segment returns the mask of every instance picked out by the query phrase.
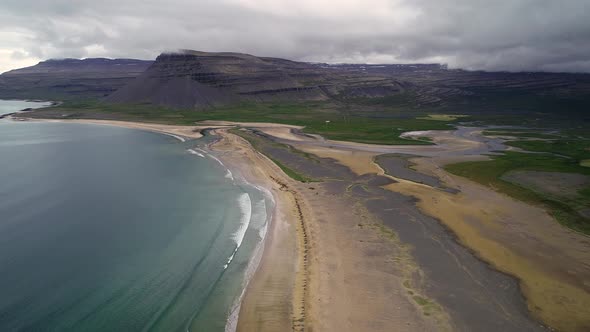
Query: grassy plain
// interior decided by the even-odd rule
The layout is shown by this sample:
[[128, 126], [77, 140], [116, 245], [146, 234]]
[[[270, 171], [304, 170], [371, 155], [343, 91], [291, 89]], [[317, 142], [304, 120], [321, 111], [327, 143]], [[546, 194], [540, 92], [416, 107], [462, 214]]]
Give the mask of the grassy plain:
[[590, 219], [582, 217], [576, 210], [582, 206], [590, 206], [590, 190], [582, 190], [578, 192], [579, 198], [574, 200], [545, 195], [502, 179], [503, 175], [510, 171], [538, 171], [572, 173], [582, 174], [590, 176], [590, 168], [581, 167], [576, 159], [564, 158], [549, 154], [535, 154], [515, 152], [507, 152], [502, 155], [492, 156], [490, 161], [484, 161], [466, 162], [448, 165], [444, 168], [450, 173], [461, 176], [490, 187], [498, 191], [525, 202], [544, 206], [561, 223], [568, 227], [586, 234], [590, 234]]
[[275, 158], [269, 155], [264, 153], [260, 146], [262, 144], [271, 144], [275, 147], [288, 150], [291, 152], [299, 154], [304, 156], [307, 158], [311, 158], [310, 155], [302, 151], [297, 150], [290, 146], [279, 143], [274, 142], [270, 143], [263, 143], [260, 138], [250, 133], [241, 130], [235, 129], [231, 129], [230, 132], [239, 136], [243, 138], [249, 142], [256, 150], [264, 154], [280, 168], [287, 175], [293, 179], [297, 181], [306, 183], [309, 182], [316, 182], [317, 180], [305, 175], [286, 165]]
[[400, 134], [407, 131], [424, 130], [449, 130], [459, 119], [455, 117], [418, 118], [414, 116], [391, 114], [386, 111], [376, 116], [377, 113], [355, 112], [344, 106], [323, 102], [288, 103], [274, 104], [270, 103], [246, 104], [197, 111], [193, 110], [171, 109], [146, 104], [134, 105], [119, 105], [107, 104], [94, 101], [78, 101], [74, 102], [66, 102], [56, 107], [35, 111], [40, 117], [83, 118], [113, 118], [119, 120], [151, 122], [186, 125], [205, 120], [220, 120], [244, 122], [267, 122], [297, 125], [305, 127], [304, 132], [318, 134], [330, 139], [377, 144], [433, 144], [425, 140], [414, 140], [401, 138]]

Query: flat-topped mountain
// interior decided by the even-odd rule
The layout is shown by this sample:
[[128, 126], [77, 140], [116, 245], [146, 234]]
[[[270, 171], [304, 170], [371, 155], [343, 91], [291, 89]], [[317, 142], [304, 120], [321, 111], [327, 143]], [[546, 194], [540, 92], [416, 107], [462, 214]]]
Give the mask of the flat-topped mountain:
[[49, 99], [59, 100], [77, 98], [102, 98], [128, 83], [132, 79], [146, 70], [153, 61], [128, 59], [87, 58], [89, 59], [54, 59], [41, 62], [34, 66], [13, 70], [0, 75], [0, 98]]
[[11, 71], [0, 75], [0, 98], [22, 98], [60, 100], [93, 98], [112, 103], [134, 104], [145, 103], [175, 108], [198, 109], [245, 102], [330, 101], [336, 103], [367, 105], [396, 110], [435, 109], [457, 112], [495, 110], [562, 111], [585, 110], [590, 100], [590, 74], [484, 72], [449, 69], [444, 65], [434, 64], [332, 64], [300, 62], [283, 59], [228, 52], [215, 53], [186, 50], [173, 53], [163, 53], [154, 61], [123, 59], [69, 59], [44, 61], [35, 66]]
[[159, 56], [151, 67], [131, 83], [109, 96], [107, 101], [120, 103], [141, 102], [184, 108], [195, 108], [224, 105], [230, 103], [246, 101], [260, 102], [277, 101], [325, 100], [344, 96], [381, 97], [398, 93], [403, 90], [403, 85], [388, 77], [377, 77], [355, 72], [327, 68], [319, 64], [299, 62], [276, 58], [260, 57], [237, 53], [212, 53], [193, 51], [184, 51], [177, 53], [166, 53]]
[[246, 54], [232, 53], [209, 53], [193, 51], [186, 51], [179, 53], [167, 53], [160, 55], [152, 65], [132, 82], [117, 91], [107, 98], [108, 101], [125, 103], [134, 102], [146, 102], [162, 105], [185, 108], [193, 108], [222, 105], [246, 100], [253, 101], [306, 100], [319, 100], [328, 98], [318, 85], [309, 83], [306, 78], [316, 75], [317, 70], [313, 65], [279, 59], [261, 58]]
[[262, 57], [238, 53], [211, 53], [186, 50], [176, 53], [163, 53], [143, 74], [105, 99], [111, 103], [148, 103], [179, 108], [200, 108], [247, 101], [251, 102], [325, 100], [340, 102], [416, 108], [425, 107], [469, 108], [484, 106], [494, 108], [523, 105], [538, 101], [544, 106], [562, 105], [561, 101], [566, 100], [568, 104], [584, 105], [590, 95], [590, 74], [517, 73], [452, 70], [443, 65], [433, 64], [387, 65], [346, 64], [336, 65], [299, 62], [276, 58]]

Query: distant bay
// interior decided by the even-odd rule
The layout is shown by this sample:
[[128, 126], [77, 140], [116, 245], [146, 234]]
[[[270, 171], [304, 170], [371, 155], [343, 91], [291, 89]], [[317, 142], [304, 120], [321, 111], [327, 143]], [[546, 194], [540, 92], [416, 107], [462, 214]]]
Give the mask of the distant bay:
[[46, 107], [52, 104], [49, 102], [29, 101], [17, 100], [0, 100], [0, 116], [11, 113], [30, 108], [32, 109], [37, 108]]
[[242, 291], [251, 255], [265, 233], [267, 211], [272, 204], [260, 191], [233, 175], [204, 148], [208, 138], [183, 143], [169, 136], [130, 129], [98, 125], [0, 120], [0, 301], [0, 331], [223, 331], [227, 320]]

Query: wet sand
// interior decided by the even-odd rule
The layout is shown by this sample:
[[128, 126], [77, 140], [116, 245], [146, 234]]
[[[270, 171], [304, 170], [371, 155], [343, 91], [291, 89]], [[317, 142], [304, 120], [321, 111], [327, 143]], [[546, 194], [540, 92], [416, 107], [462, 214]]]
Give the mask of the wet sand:
[[523, 292], [527, 299], [529, 310], [535, 315], [551, 326], [564, 331], [586, 331], [590, 326], [590, 316], [587, 309], [590, 305], [590, 260], [590, 238], [563, 227], [541, 208], [522, 203], [490, 189], [462, 178], [450, 175], [441, 169], [441, 165], [448, 162], [456, 162], [457, 158], [435, 160], [426, 158], [422, 158], [415, 161], [422, 172], [439, 175], [448, 184], [461, 190], [460, 194], [452, 195], [402, 183], [392, 185], [387, 189], [412, 195], [419, 200], [418, 205], [423, 212], [439, 219], [452, 230], [463, 244], [475, 251], [478, 256], [498, 269], [518, 278]]
[[[270, 160], [252, 148], [245, 140], [224, 130], [217, 130], [222, 139], [211, 147], [233, 172], [238, 172], [252, 183], [270, 189], [278, 204], [265, 242], [265, 249], [259, 267], [247, 288], [240, 310], [237, 327], [238, 331], [331, 331], [452, 330], [448, 315], [442, 307], [424, 293], [421, 282], [408, 280], [421, 273], [405, 245], [390, 231], [382, 227], [381, 222], [359, 204], [351, 214], [350, 205], [358, 203], [353, 199], [346, 199], [347, 187], [332, 193], [328, 184], [313, 183], [305, 184], [297, 182], [288, 177]], [[356, 177], [346, 167], [323, 161], [311, 161], [315, 166], [315, 175], [325, 177]], [[206, 126], [174, 128], [174, 134], [189, 133]], [[168, 127], [146, 127], [142, 125], [139, 129], [165, 131]], [[108, 125], [128, 125], [128, 123], [112, 122]], [[305, 168], [309, 160], [300, 162], [300, 167]], [[282, 158], [288, 158], [294, 154], [286, 152]]]
[[211, 146], [212, 150], [218, 153], [219, 157], [234, 173], [239, 174], [252, 183], [270, 190], [275, 200], [276, 207], [265, 238], [263, 255], [254, 277], [249, 283], [241, 305], [238, 317], [237, 331], [284, 331], [291, 330], [293, 321], [297, 313], [292, 309], [296, 307], [295, 302], [301, 301], [301, 287], [295, 288], [304, 278], [299, 267], [303, 255], [299, 241], [302, 232], [298, 227], [297, 210], [297, 197], [285, 187], [288, 181], [280, 169], [271, 161], [250, 147], [248, 143], [240, 137], [228, 133], [224, 130], [217, 130], [214, 132], [222, 138]]
[[[224, 140], [233, 142], [227, 145], [229, 152], [240, 146], [240, 153], [252, 156], [244, 167], [262, 171], [274, 182], [273, 186], [279, 185], [278, 192], [287, 208], [279, 208], [279, 220], [285, 220], [284, 228], [275, 220], [273, 235], [267, 241], [264, 257], [254, 279], [246, 291], [239, 317], [238, 331], [280, 331], [284, 330], [305, 331], [334, 331], [451, 330], [446, 313], [433, 302], [424, 307], [419, 306], [408, 290], [412, 291], [415, 296], [419, 296], [419, 287], [411, 285], [406, 279], [417, 269], [406, 249], [396, 237], [380, 228], [379, 222], [360, 206], [352, 214], [349, 207], [357, 201], [345, 199], [346, 187], [333, 193], [323, 184], [297, 182], [287, 177], [271, 161], [249, 147], [248, 143], [235, 135], [223, 133]], [[303, 169], [308, 161], [317, 166], [312, 176], [355, 176], [344, 167], [331, 164], [323, 165], [316, 160], [311, 162], [304, 158], [297, 165]], [[273, 158], [288, 158], [296, 154], [274, 150]], [[260, 149], [276, 149], [273, 143]], [[336, 170], [335, 174], [328, 172], [326, 165]], [[382, 264], [399, 260], [404, 264]]]
[[[25, 119], [30, 121], [66, 122], [116, 126], [151, 131], [174, 136], [181, 139], [202, 137], [201, 131], [205, 129], [218, 129], [214, 132], [221, 138], [210, 147], [233, 173], [241, 176], [251, 183], [264, 188], [272, 194], [276, 204], [263, 246], [262, 257], [254, 276], [249, 283], [241, 303], [238, 322], [236, 327], [238, 331], [291, 331], [296, 320], [302, 320], [304, 310], [296, 310], [303, 301], [306, 276], [301, 266], [305, 254], [303, 250], [303, 233], [299, 226], [301, 218], [294, 218], [298, 213], [296, 193], [286, 187], [292, 181], [271, 161], [255, 150], [245, 141], [238, 136], [229, 134], [217, 125], [191, 126], [177, 126], [109, 120], [57, 120]], [[20, 117], [17, 121], [23, 121]]]
[[446, 187], [437, 177], [418, 172], [413, 169], [414, 165], [409, 159], [415, 158], [418, 156], [405, 154], [382, 154], [384, 155], [379, 155], [374, 158], [375, 163], [376, 163], [386, 170], [388, 174], [394, 175], [397, 178], [411, 181], [422, 184], [445, 191], [453, 193], [458, 193], [457, 189]]
[[[429, 136], [438, 144], [438, 148], [428, 147], [406, 147], [367, 147], [355, 143], [337, 142], [315, 142], [308, 144], [289, 142], [301, 150], [337, 160], [339, 164], [348, 166], [358, 174], [376, 173], [385, 174], [371, 159], [382, 153], [412, 153], [423, 156], [410, 159], [417, 171], [438, 178], [448, 187], [460, 190], [459, 194], [448, 193], [424, 183], [419, 183], [396, 176], [396, 167], [387, 169], [395, 183], [383, 186], [387, 190], [417, 198], [416, 203], [406, 202], [405, 207], [416, 205], [421, 213], [414, 220], [423, 220], [427, 216], [437, 219], [456, 236], [459, 243], [473, 251], [476, 256], [499, 270], [516, 277], [522, 292], [527, 298], [526, 305], [533, 316], [560, 330], [567, 331], [587, 331], [590, 326], [590, 315], [587, 309], [590, 305], [590, 246], [589, 238], [561, 226], [542, 209], [516, 201], [491, 189], [444, 172], [442, 166], [449, 163], [471, 160], [486, 160], [481, 154], [503, 149], [499, 141], [478, 137], [481, 130], [476, 128], [461, 128], [456, 132], [436, 132], [420, 133], [420, 136]], [[490, 302], [496, 302], [509, 317], [514, 317], [515, 312], [527, 316], [526, 310], [517, 307], [510, 309], [510, 305], [518, 302], [513, 281], [492, 295], [482, 295], [481, 299]], [[490, 270], [475, 278], [484, 284]], [[431, 256], [429, 261], [424, 263], [424, 268], [431, 269], [435, 261]], [[421, 245], [413, 252], [418, 259], [425, 246]], [[460, 257], [461, 264], [468, 267], [469, 256]], [[472, 307], [463, 305], [461, 311], [466, 314]], [[501, 293], [513, 293], [513, 300]], [[416, 244], [418, 239], [411, 239], [407, 243]], [[439, 283], [433, 290], [444, 289]], [[402, 235], [404, 230], [393, 227]], [[505, 296], [505, 300], [495, 298]]]
[[170, 125], [151, 123], [136, 122], [113, 120], [102, 120], [80, 119], [57, 120], [55, 119], [31, 119], [19, 117], [15, 120], [22, 121], [32, 121], [55, 122], [82, 123], [100, 125], [108, 125], [128, 128], [145, 130], [175, 136], [182, 139], [187, 138], [198, 138], [202, 137], [201, 131], [204, 129], [211, 128], [211, 126], [192, 126]]
[[[300, 153], [286, 153], [272, 144], [257, 144], [258, 149], [297, 171], [322, 180], [321, 183], [301, 184], [299, 191], [308, 196], [307, 186], [312, 186], [321, 203], [311, 208], [318, 219], [311, 228], [312, 252], [320, 251], [318, 260], [312, 260], [311, 269], [320, 271], [310, 283], [318, 306], [309, 311], [319, 315], [320, 330], [337, 331], [392, 330], [401, 329], [405, 330], [518, 331], [532, 331], [545, 329], [528, 312], [525, 300], [520, 292], [517, 280], [494, 269], [474, 256], [471, 251], [459, 244], [454, 236], [437, 220], [421, 213], [412, 197], [387, 190], [389, 186], [406, 183], [438, 191], [424, 184], [401, 179], [394, 179], [374, 174], [382, 171], [364, 151], [361, 155], [334, 152], [332, 145], [326, 148], [327, 155], [322, 155], [320, 146], [315, 145], [309, 150], [304, 145], [291, 143], [298, 149], [318, 155], [318, 159], [311, 160]], [[372, 312], [365, 312], [362, 319], [341, 321], [342, 317], [355, 317], [355, 312], [366, 305], [370, 306]], [[398, 316], [400, 308], [406, 308], [408, 313], [412, 304], [417, 311]], [[357, 175], [344, 165], [347, 160], [354, 161], [351, 168], [359, 170]], [[334, 264], [343, 258], [348, 262], [355, 261], [356, 269], [343, 263]], [[362, 168], [358, 161], [363, 158], [371, 163]], [[376, 244], [375, 239], [381, 237], [390, 241]], [[384, 273], [388, 277], [378, 278], [372, 273]], [[313, 242], [314, 234], [322, 240]], [[369, 327], [368, 322], [381, 322]]]
[[[477, 128], [462, 128], [458, 131], [426, 132], [437, 144], [433, 146], [383, 146], [331, 141], [297, 133], [298, 128], [270, 124], [250, 124], [241, 126], [255, 129], [254, 135], [269, 143], [257, 147], [260, 151], [305, 174], [323, 181], [303, 184], [290, 179], [272, 162], [236, 135], [221, 131], [222, 140], [214, 146], [232, 166], [240, 170], [246, 178], [271, 190], [277, 199], [277, 210], [267, 237], [263, 258], [243, 300], [238, 325], [240, 331], [314, 330], [319, 331], [431, 331], [435, 330], [486, 331], [527, 331], [546, 330], [537, 318], [562, 331], [585, 331], [589, 326], [590, 242], [588, 238], [563, 228], [541, 209], [518, 202], [487, 188], [444, 172], [442, 165], [452, 162], [487, 159], [482, 153], [503, 148], [497, 141], [479, 138]], [[416, 171], [460, 192], [450, 193], [433, 186], [396, 175], [396, 168], [374, 163], [375, 156], [385, 153], [409, 153], [420, 157], [409, 159]], [[302, 151], [313, 154], [313, 158], [279, 148], [271, 142], [286, 143]], [[196, 127], [176, 128], [174, 134], [192, 132]], [[229, 125], [211, 122], [197, 127]]]

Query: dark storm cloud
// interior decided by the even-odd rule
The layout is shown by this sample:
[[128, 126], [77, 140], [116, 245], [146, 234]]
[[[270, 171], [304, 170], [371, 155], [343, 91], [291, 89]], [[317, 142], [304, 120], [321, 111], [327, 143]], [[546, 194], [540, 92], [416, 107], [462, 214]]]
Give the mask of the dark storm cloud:
[[0, 59], [6, 66], [26, 58], [32, 60], [54, 57], [92, 57], [96, 56], [152, 58], [162, 51], [186, 48], [209, 51], [234, 51], [312, 61], [351, 62], [445, 62], [452, 66], [471, 69], [504, 70], [590, 71], [590, 1], [502, 0], [495, 1], [407, 0], [303, 0], [297, 1], [275, 0], [227, 0], [209, 1], [167, 0], [72, 1], [2, 0], [0, 4]]

